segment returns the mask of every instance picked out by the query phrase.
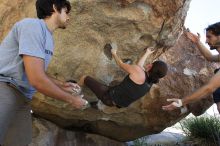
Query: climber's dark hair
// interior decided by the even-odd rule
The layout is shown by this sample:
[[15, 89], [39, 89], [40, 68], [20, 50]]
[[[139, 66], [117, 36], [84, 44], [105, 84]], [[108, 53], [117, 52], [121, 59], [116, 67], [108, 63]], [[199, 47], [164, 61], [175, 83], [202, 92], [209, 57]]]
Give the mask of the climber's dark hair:
[[149, 75], [148, 79], [147, 79], [149, 83], [158, 83], [160, 78], [164, 77], [167, 73], [168, 69], [167, 64], [162, 61], [155, 61], [154, 63], [153, 61], [152, 68], [148, 71]]

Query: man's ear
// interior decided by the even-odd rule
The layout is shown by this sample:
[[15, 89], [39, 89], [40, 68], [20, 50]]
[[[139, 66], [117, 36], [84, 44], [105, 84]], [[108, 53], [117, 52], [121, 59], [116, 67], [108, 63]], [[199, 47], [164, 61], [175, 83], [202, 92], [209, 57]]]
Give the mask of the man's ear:
[[53, 8], [54, 12], [57, 12], [57, 9], [55, 5], [53, 3]]
[[150, 71], [153, 66], [153, 64], [147, 64], [145, 67], [146, 72], [147, 71]]

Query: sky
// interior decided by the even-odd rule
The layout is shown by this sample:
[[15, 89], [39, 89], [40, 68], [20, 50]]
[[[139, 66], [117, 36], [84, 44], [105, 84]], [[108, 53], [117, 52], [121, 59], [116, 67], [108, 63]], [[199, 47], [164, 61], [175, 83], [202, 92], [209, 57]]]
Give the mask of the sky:
[[[199, 32], [201, 36], [201, 40], [205, 45], [205, 27], [206, 29], [208, 25], [218, 22], [220, 22], [220, 0], [192, 0], [190, 4], [189, 11], [188, 9], [187, 16], [185, 22], [185, 27], [190, 29], [191, 32], [195, 33]], [[216, 105], [213, 105], [207, 112], [208, 114], [213, 115], [217, 113]], [[216, 52], [214, 51], [211, 53], [215, 54]], [[206, 46], [209, 48], [207, 44]]]

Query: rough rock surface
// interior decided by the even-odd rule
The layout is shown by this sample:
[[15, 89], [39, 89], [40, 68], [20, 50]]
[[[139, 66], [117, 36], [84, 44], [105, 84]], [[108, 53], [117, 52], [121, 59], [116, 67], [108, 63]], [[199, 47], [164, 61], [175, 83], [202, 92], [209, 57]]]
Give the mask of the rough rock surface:
[[1, 41], [8, 32], [16, 21], [18, 21], [23, 18], [27, 17], [31, 17], [35, 16], [35, 9], [34, 4], [35, 6], [35, 0], [0, 0], [0, 7], [1, 11], [0, 16], [0, 39]]
[[31, 146], [113, 146], [125, 146], [125, 143], [122, 143], [106, 138], [105, 137], [93, 134], [88, 134], [81, 132], [75, 132], [64, 130], [58, 127], [54, 124], [48, 121], [41, 119], [33, 118], [33, 139], [31, 144], [28, 145]]
[[[62, 127], [71, 130], [76, 129], [99, 134], [116, 140], [125, 141], [133, 140], [139, 137], [146, 135], [160, 132], [165, 128], [175, 123], [184, 117], [191, 111], [196, 115], [200, 114], [210, 105], [210, 101], [205, 100], [189, 106], [190, 111], [183, 115], [179, 115], [179, 111], [169, 113], [161, 110], [161, 106], [166, 104], [166, 98], [173, 97], [182, 97], [190, 93], [204, 84], [212, 73], [211, 65], [205, 61], [191, 43], [183, 37], [179, 38], [182, 32], [184, 23], [190, 0], [108, 0], [71, 0], [71, 4], [74, 8], [71, 12], [71, 20], [69, 26], [66, 30], [59, 30], [54, 33], [56, 47], [52, 62], [48, 70], [48, 74], [62, 80], [74, 79], [78, 80], [80, 76], [86, 74], [94, 77], [106, 84], [110, 84], [116, 80], [121, 80], [126, 74], [119, 69], [113, 60], [109, 60], [103, 51], [106, 45], [112, 42], [116, 42], [119, 47], [118, 54], [123, 59], [131, 59], [134, 63], [143, 52], [144, 49], [149, 46], [154, 46], [157, 52], [150, 57], [147, 62], [159, 58], [165, 61], [169, 64], [169, 72], [166, 78], [162, 79], [160, 83], [154, 86], [148, 94], [127, 108], [111, 108], [100, 105], [100, 109], [90, 108], [83, 111], [74, 109], [64, 102], [58, 101], [37, 93], [32, 102], [34, 113], [57, 124]], [[10, 1], [8, 0], [0, 3], [0, 8], [4, 9], [0, 16], [2, 24], [0, 28], [3, 37], [12, 25], [18, 20], [25, 17], [34, 16], [34, 0], [16, 0]], [[96, 97], [86, 88], [83, 89], [87, 100], [92, 101], [97, 101]], [[179, 39], [179, 41], [175, 47], [171, 48], [175, 43]]]

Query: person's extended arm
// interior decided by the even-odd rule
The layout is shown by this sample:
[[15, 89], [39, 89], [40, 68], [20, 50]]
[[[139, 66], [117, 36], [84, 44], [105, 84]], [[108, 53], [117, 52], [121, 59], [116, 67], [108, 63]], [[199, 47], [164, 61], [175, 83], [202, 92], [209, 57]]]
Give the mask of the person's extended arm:
[[44, 70], [44, 60], [39, 58], [25, 55], [23, 55], [23, 59], [26, 73], [29, 81], [31, 85], [37, 89], [41, 93], [53, 98], [65, 101], [69, 103], [73, 106], [77, 108], [81, 108], [86, 104], [86, 100], [83, 99], [79, 96], [74, 96], [69, 93], [64, 91], [60, 88], [52, 81], [49, 78], [46, 74]]
[[135, 65], [132, 65], [124, 63], [117, 54], [117, 45], [116, 44], [112, 44], [112, 48], [111, 51], [112, 55], [118, 66], [128, 73], [130, 73], [130, 74], [134, 72], [136, 70], [135, 67], [136, 69]]
[[214, 55], [210, 52], [208, 48], [206, 47], [205, 46], [200, 40], [200, 36], [199, 32], [198, 35], [196, 35], [188, 31], [187, 30], [186, 35], [192, 42], [196, 44], [198, 48], [201, 53], [208, 61], [219, 62], [220, 60], [220, 56], [218, 55]]
[[63, 86], [65, 82], [62, 81], [48, 75], [47, 75], [50, 79], [52, 81], [58, 86], [61, 87]]
[[73, 83], [69, 81], [65, 82], [59, 80], [50, 76], [48, 76], [50, 79], [52, 81], [58, 86], [65, 91], [70, 93], [74, 93], [74, 94], [81, 91], [81, 87], [76, 83]]
[[208, 83], [209, 84], [207, 84], [203, 86], [199, 89], [190, 95], [185, 97], [186, 98], [180, 99], [168, 99], [168, 101], [172, 101], [172, 103], [168, 105], [161, 107], [165, 110], [173, 110], [179, 107], [184, 106], [187, 104], [197, 101], [212, 93], [219, 87], [220, 87], [220, 81], [219, 83], [220, 77], [220, 73], [218, 73], [212, 77]]
[[137, 64], [138, 65], [141, 67], [143, 67], [146, 60], [154, 51], [151, 51], [154, 49], [150, 47], [151, 48], [146, 48], [146, 52], [144, 54], [139, 60]]

